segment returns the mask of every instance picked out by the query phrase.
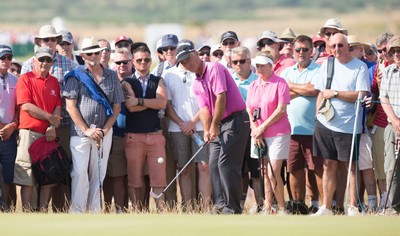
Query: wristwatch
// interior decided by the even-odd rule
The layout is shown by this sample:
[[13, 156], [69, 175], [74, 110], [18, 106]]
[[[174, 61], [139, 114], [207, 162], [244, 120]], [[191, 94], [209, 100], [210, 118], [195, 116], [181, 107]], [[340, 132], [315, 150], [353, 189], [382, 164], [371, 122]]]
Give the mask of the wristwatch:
[[338, 91], [333, 91], [333, 92], [335, 99], [338, 95]]

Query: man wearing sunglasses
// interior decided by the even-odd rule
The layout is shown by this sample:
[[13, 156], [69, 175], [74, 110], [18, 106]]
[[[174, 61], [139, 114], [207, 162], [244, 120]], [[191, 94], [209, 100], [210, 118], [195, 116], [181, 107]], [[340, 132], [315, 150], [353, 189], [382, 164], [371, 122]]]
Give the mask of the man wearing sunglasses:
[[317, 64], [321, 64], [325, 60], [331, 55], [333, 54], [330, 47], [329, 46], [329, 40], [334, 34], [339, 33], [346, 35], [348, 34], [347, 30], [343, 28], [343, 26], [340, 20], [334, 19], [329, 19], [325, 22], [324, 26], [321, 27], [319, 31], [319, 35], [324, 39], [325, 43], [325, 53], [321, 53], [319, 56]]
[[273, 57], [273, 63], [274, 61], [273, 69], [274, 73], [279, 76], [282, 71], [286, 68], [295, 64], [296, 63], [294, 59], [293, 58], [289, 58], [284, 55], [283, 55], [279, 52], [283, 49], [285, 41], [278, 38], [275, 32], [269, 31], [263, 31], [259, 36], [259, 38], [257, 42], [257, 49], [260, 51], [266, 50], [270, 51]]
[[400, 183], [399, 178], [400, 172], [400, 168], [398, 164], [398, 150], [400, 143], [400, 112], [399, 105], [400, 101], [399, 97], [400, 71], [399, 72], [400, 64], [400, 35], [395, 35], [387, 42], [387, 51], [392, 56], [394, 63], [387, 67], [383, 73], [380, 92], [380, 97], [382, 106], [388, 118], [389, 124], [386, 126], [384, 134], [385, 150], [385, 155], [384, 162], [387, 185], [390, 190], [389, 193], [389, 203], [390, 211], [384, 213], [389, 213], [400, 214]]
[[[311, 56], [313, 49], [312, 39], [305, 35], [300, 35], [293, 40], [294, 53], [294, 57], [297, 62], [295, 65], [287, 68], [281, 73], [281, 77], [286, 80], [290, 89], [291, 97], [290, 103], [287, 107], [288, 118], [291, 125], [291, 139], [289, 157], [287, 161], [287, 170], [289, 174], [289, 181], [292, 199], [292, 213], [297, 214], [307, 214], [308, 210], [305, 204], [306, 190], [306, 173], [314, 179], [308, 183], [312, 190], [309, 194], [311, 197], [310, 202], [311, 207], [310, 209], [314, 214], [319, 206], [319, 194], [322, 190], [321, 182], [322, 178], [322, 160], [312, 156], [312, 140], [314, 128], [317, 91], [311, 82], [318, 74], [320, 66], [311, 60]], [[307, 173], [304, 167], [307, 166]], [[315, 185], [315, 178], [317, 185]]]
[[85, 66], [81, 66], [65, 75], [65, 84], [62, 95], [66, 98], [66, 102], [67, 110], [73, 122], [70, 129], [71, 135], [70, 147], [72, 155], [73, 167], [71, 173], [71, 202], [70, 213], [82, 213], [86, 212], [97, 213], [101, 212], [102, 207], [100, 194], [102, 183], [105, 178], [112, 140], [113, 130], [113, 126], [121, 109], [121, 104], [124, 100], [122, 89], [117, 75], [115, 71], [105, 68], [100, 64], [101, 53], [105, 48], [99, 46], [98, 41], [93, 38], [84, 38], [82, 42], [82, 48], [79, 52], [85, 61]]
[[234, 71], [231, 60], [232, 50], [234, 48], [238, 46], [240, 46], [240, 42], [236, 33], [232, 31], [226, 31], [221, 35], [220, 46], [221, 49], [223, 53], [223, 57], [222, 58], [219, 62], [227, 68], [229, 72], [233, 75]]
[[[31, 161], [28, 149], [33, 142], [40, 137], [45, 136], [47, 141], [52, 141], [56, 139], [56, 128], [60, 125], [61, 119], [61, 105], [60, 88], [57, 79], [49, 73], [54, 59], [54, 53], [47, 47], [36, 47], [34, 59], [32, 59], [33, 65], [33, 70], [20, 76], [16, 87], [17, 97], [17, 103], [20, 108], [19, 123], [19, 141], [15, 163], [14, 180], [15, 184], [21, 186], [21, 198], [23, 211], [28, 212], [32, 211], [33, 206], [31, 205], [33, 192], [34, 187], [36, 183], [32, 170]], [[51, 191], [53, 185], [48, 185], [40, 187], [40, 211], [47, 212]]]
[[[50, 74], [58, 79], [61, 91], [63, 87], [63, 76], [76, 67], [73, 61], [57, 52], [56, 46], [62, 42], [62, 35], [57, 32], [54, 26], [50, 25], [44, 25], [39, 30], [39, 34], [34, 39], [35, 45], [42, 47], [48, 47], [53, 53], [53, 62], [49, 71]], [[57, 133], [59, 140], [59, 145], [62, 146], [69, 156], [71, 155], [69, 146], [70, 144], [69, 127], [71, 123], [71, 120], [65, 107], [65, 99], [62, 98], [62, 119], [61, 124], [57, 129]], [[67, 204], [68, 204], [70, 197], [69, 190], [69, 186], [63, 185], [59, 187], [54, 188], [55, 199], [52, 200], [54, 212], [69, 210]], [[21, 75], [33, 70], [33, 62], [34, 58], [32, 57], [23, 63], [21, 71]], [[63, 195], [58, 197], [57, 195]]]
[[[0, 93], [1, 98], [0, 102], [0, 160], [2, 172], [2, 183], [1, 187], [2, 193], [2, 199], [0, 200], [5, 211], [10, 210], [10, 207], [15, 207], [16, 197], [16, 191], [13, 182], [15, 160], [17, 149], [17, 137], [16, 139], [18, 124], [18, 107], [16, 101], [16, 93], [15, 89], [18, 78], [13, 74], [8, 71], [11, 66], [13, 55], [11, 47], [7, 45], [0, 45], [0, 84], [1, 82]], [[10, 204], [14, 203], [14, 205]]]
[[[250, 213], [257, 213], [262, 210], [263, 204], [263, 200], [261, 199], [260, 180], [260, 173], [258, 169], [260, 165], [258, 159], [251, 158], [250, 151], [251, 139], [250, 134], [246, 143], [246, 147], [242, 169], [242, 195], [241, 204], [243, 208], [246, 199], [249, 182], [249, 172], [251, 178], [252, 184], [252, 188], [254, 191], [254, 198], [256, 203], [257, 204], [250, 209]], [[250, 85], [253, 81], [257, 80], [258, 76], [251, 70], [251, 56], [250, 52], [248, 48], [241, 46], [239, 46], [232, 49], [232, 65], [235, 72], [233, 75], [235, 82], [238, 88], [245, 103], [247, 99], [247, 93]]]
[[[358, 158], [360, 138], [360, 134], [362, 130], [362, 126], [358, 124], [358, 129], [353, 131], [355, 122], [361, 125], [362, 117], [362, 109], [358, 109], [358, 114], [355, 113], [355, 105], [360, 94], [361, 98], [365, 97], [370, 88], [368, 69], [365, 63], [358, 59], [351, 56], [346, 35], [338, 33], [330, 38], [329, 45], [334, 56], [334, 71], [330, 89], [326, 89], [328, 65], [328, 59], [323, 63], [317, 76], [314, 83], [315, 89], [319, 90], [316, 106], [319, 107], [322, 102], [323, 98], [329, 99], [333, 113], [333, 116], [320, 113], [317, 114], [317, 119], [315, 123], [313, 142], [313, 154], [319, 158], [323, 158], [323, 174], [322, 178], [323, 194], [322, 205], [314, 215], [332, 215], [332, 199], [336, 190], [336, 199], [338, 207], [343, 207], [343, 202], [345, 189], [339, 186], [346, 186], [346, 182], [347, 176], [341, 175], [337, 178], [338, 171], [347, 173], [348, 168], [351, 172], [349, 190], [349, 204], [347, 207], [347, 215], [359, 215], [358, 208], [356, 186], [356, 163], [355, 159]], [[354, 159], [349, 169], [350, 158]], [[355, 142], [353, 147], [353, 132], [355, 132], [354, 142]], [[351, 155], [351, 151], [354, 146], [355, 150]], [[342, 181], [340, 185], [336, 183]]]

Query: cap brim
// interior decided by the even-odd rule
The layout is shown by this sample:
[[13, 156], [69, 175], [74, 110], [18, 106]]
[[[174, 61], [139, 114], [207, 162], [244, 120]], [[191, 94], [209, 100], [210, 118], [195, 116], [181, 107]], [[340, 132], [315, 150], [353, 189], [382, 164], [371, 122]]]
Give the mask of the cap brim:
[[37, 58], [45, 57], [49, 57], [53, 59], [53, 55], [52, 55], [49, 53], [43, 52], [39, 52], [41, 53], [36, 53], [35, 56]]
[[85, 50], [80, 50], [74, 52], [76, 53], [82, 54], [87, 53], [92, 53], [99, 52], [107, 48], [108, 47], [104, 47], [100, 48], [96, 48]]

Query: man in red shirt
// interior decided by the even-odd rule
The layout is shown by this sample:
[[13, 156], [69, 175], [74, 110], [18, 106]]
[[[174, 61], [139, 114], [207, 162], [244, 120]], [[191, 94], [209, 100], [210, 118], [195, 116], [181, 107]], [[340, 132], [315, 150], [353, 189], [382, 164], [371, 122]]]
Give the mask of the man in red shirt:
[[[61, 117], [61, 101], [59, 84], [57, 79], [48, 73], [53, 63], [53, 57], [54, 53], [47, 47], [38, 47], [35, 52], [35, 56], [33, 59], [33, 70], [21, 76], [18, 81], [16, 86], [17, 98], [17, 104], [20, 109], [19, 142], [16, 159], [14, 177], [14, 183], [21, 186], [21, 198], [23, 211], [31, 211], [31, 204], [33, 189], [35, 185], [35, 179], [32, 172], [31, 161], [28, 149], [33, 142], [39, 138], [45, 135], [47, 141], [53, 141], [56, 137], [56, 133], [55, 128], [60, 125]], [[52, 186], [41, 186], [40, 197], [40, 211], [47, 211], [50, 194]]]

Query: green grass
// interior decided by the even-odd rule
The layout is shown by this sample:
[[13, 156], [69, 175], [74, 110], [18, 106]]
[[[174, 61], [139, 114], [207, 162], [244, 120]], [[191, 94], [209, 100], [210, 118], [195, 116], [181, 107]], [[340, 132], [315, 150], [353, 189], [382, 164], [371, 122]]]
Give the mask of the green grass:
[[63, 214], [0, 214], [0, 225], [1, 235], [27, 235], [31, 236], [40, 235], [70, 236], [81, 235], [109, 236], [120, 235], [142, 236], [149, 235], [176, 236], [183, 235], [187, 236], [196, 235], [202, 236], [215, 235], [223, 236], [244, 235], [277, 235], [282, 236], [286, 235], [295, 236], [305, 235], [310, 236], [316, 235], [321, 236], [332, 235], [339, 236], [350, 235], [354, 236], [359, 235], [365, 236], [374, 235], [399, 235], [399, 217], [368, 216], [352, 217], [343, 216], [323, 217], [295, 216], [277, 216], [243, 215], [232, 216], [212, 215], [166, 214], [159, 215], [153, 214], [127, 214], [123, 215], [105, 214], [94, 215], [88, 214], [77, 215]]

